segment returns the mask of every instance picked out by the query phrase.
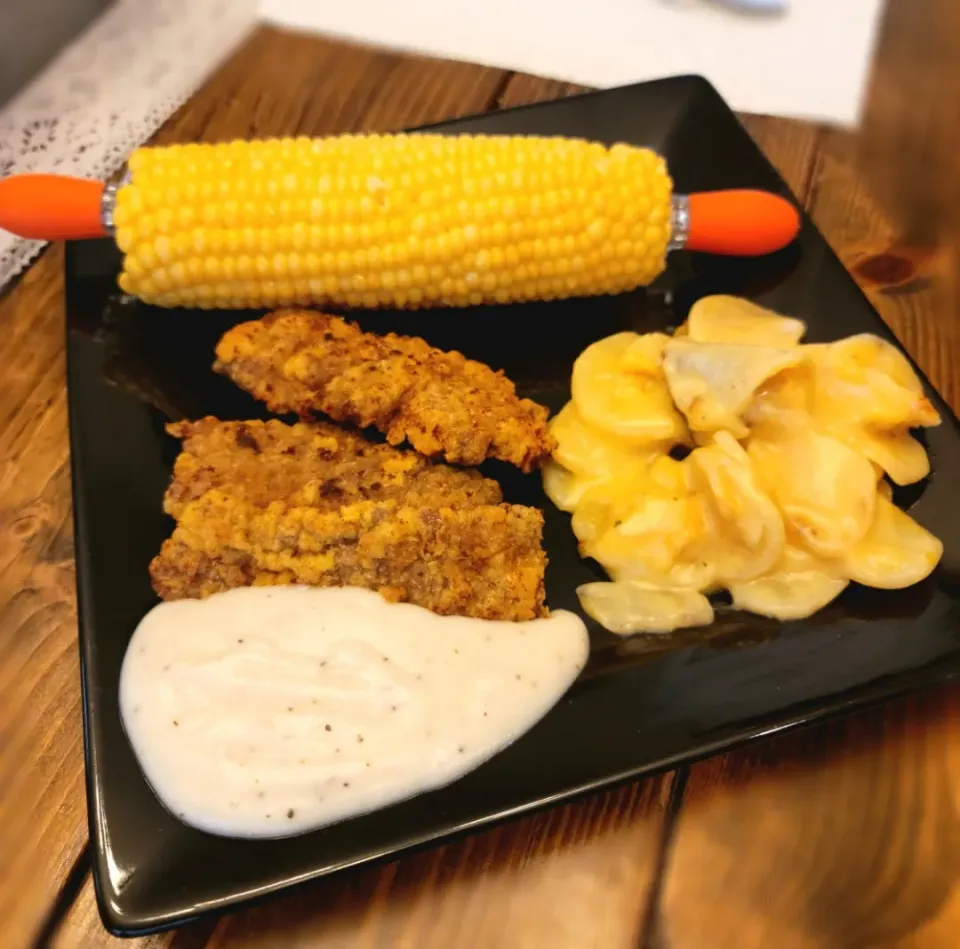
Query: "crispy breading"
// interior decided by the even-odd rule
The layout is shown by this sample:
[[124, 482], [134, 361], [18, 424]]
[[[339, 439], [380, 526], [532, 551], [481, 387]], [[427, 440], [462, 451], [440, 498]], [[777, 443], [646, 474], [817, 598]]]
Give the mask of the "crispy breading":
[[508, 504], [432, 508], [408, 506], [396, 500], [358, 501], [331, 512], [275, 501], [261, 508], [217, 488], [181, 506], [175, 531], [150, 566], [156, 592], [165, 599], [199, 597], [240, 585], [295, 583], [322, 586], [360, 586], [375, 589], [390, 600], [412, 602], [438, 613], [516, 621], [545, 616], [543, 576], [547, 558], [541, 547], [543, 516], [538, 509]]
[[527, 473], [547, 459], [556, 444], [547, 427], [548, 409], [517, 395], [513, 383], [501, 373], [458, 353], [438, 350], [419, 338], [367, 333], [338, 317], [309, 311], [280, 310], [260, 320], [240, 324], [227, 332], [217, 344], [215, 368], [278, 413], [293, 412], [305, 418], [318, 411], [336, 420], [377, 427], [394, 446], [405, 441], [423, 455], [465, 465], [476, 465], [491, 457], [512, 463]]
[[287, 425], [279, 421], [228, 422], [208, 418], [168, 425], [168, 432], [184, 440], [163, 505], [178, 525], [150, 566], [155, 589], [163, 599], [202, 597], [239, 586], [267, 584], [357, 585], [378, 590], [388, 598], [416, 603], [437, 612], [513, 620], [545, 615], [543, 580], [546, 558], [541, 546], [543, 515], [536, 509], [503, 504], [499, 484], [476, 473], [429, 462], [417, 453], [370, 442], [359, 434], [325, 423]]
[[171, 423], [166, 431], [184, 441], [163, 503], [166, 512], [177, 518], [185, 504], [218, 487], [258, 507], [280, 499], [291, 505], [333, 511], [356, 501], [397, 499], [410, 506], [463, 506], [500, 503], [502, 496], [499, 484], [476, 473], [431, 463], [418, 454], [371, 442], [359, 434], [328, 423], [286, 425], [278, 420], [227, 422], [210, 417], [196, 421]]

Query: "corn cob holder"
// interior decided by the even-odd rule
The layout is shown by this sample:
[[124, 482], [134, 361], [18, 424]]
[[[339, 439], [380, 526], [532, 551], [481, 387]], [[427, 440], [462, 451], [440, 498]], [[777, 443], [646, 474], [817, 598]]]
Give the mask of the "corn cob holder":
[[676, 196], [663, 158], [648, 149], [559, 138], [400, 134], [288, 139], [146, 148], [136, 151], [117, 185], [49, 175], [19, 175], [0, 181], [0, 227], [26, 237], [48, 240], [114, 237], [124, 257], [120, 288], [153, 305], [236, 309], [308, 303], [371, 307], [459, 306], [617, 293], [649, 284], [664, 270], [667, 252], [681, 248], [730, 255], [760, 255], [780, 249], [794, 239], [800, 226], [797, 211], [781, 197], [751, 190]]

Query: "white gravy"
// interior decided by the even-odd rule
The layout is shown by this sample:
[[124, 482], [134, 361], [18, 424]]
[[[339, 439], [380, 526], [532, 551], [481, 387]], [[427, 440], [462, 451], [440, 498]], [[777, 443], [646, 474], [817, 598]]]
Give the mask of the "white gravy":
[[463, 776], [526, 732], [560, 699], [586, 663], [589, 642], [583, 622], [572, 613], [557, 611], [548, 619], [517, 623], [438, 616], [416, 605], [387, 603], [377, 593], [357, 588], [255, 587], [228, 591], [205, 599], [161, 603], [142, 620], [130, 641], [120, 677], [120, 710], [126, 732], [147, 779], [164, 805], [186, 823], [220, 836], [275, 837], [301, 833], [441, 787]]

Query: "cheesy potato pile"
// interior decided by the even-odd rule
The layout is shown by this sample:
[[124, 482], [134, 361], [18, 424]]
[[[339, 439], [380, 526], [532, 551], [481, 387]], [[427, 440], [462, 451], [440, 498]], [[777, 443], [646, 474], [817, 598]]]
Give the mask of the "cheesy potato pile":
[[909, 429], [937, 425], [940, 420], [905, 356], [885, 340], [865, 333], [828, 344], [800, 344], [806, 326], [740, 299], [720, 296], [699, 300], [675, 335], [622, 333], [597, 341], [579, 356], [572, 373], [572, 398], [550, 423], [559, 445], [543, 473], [546, 493], [559, 508], [570, 513], [582, 556], [597, 559], [613, 581], [586, 584], [577, 590], [586, 613], [615, 633], [660, 632], [711, 623], [714, 610], [705, 595], [727, 589], [738, 608], [785, 621], [809, 616], [838, 596], [850, 581], [885, 589], [904, 588], [928, 576], [941, 558], [942, 543], [892, 503], [890, 482], [903, 486], [925, 478], [930, 460]]

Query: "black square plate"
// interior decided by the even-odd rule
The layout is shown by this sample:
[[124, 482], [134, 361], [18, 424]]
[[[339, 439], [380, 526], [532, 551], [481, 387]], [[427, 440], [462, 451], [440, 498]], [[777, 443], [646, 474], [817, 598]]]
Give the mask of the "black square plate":
[[[132, 934], [169, 926], [350, 866], [388, 856], [789, 727], [956, 675], [960, 668], [957, 583], [960, 566], [960, 440], [955, 416], [928, 384], [928, 394], [945, 421], [926, 436], [935, 475], [899, 500], [946, 543], [944, 560], [934, 578], [897, 594], [853, 588], [808, 621], [783, 624], [721, 608], [714, 627], [671, 640], [618, 639], [591, 625], [592, 654], [587, 668], [562, 702], [515, 745], [455, 784], [393, 807], [296, 838], [254, 841], [218, 838], [184, 826], [162, 809], [142, 777], [121, 727], [117, 695], [121, 663], [129, 637], [154, 600], [147, 565], [172, 527], [160, 507], [178, 445], [162, 431], [168, 417], [260, 418], [263, 408], [210, 369], [213, 344], [227, 326], [250, 314], [161, 311], [121, 300], [115, 288], [119, 254], [107, 241], [72, 245], [67, 260], [69, 391], [89, 806], [98, 896], [104, 921], [115, 933]], [[807, 321], [814, 342], [863, 331], [891, 335], [813, 225], [806, 221], [799, 244], [771, 258], [750, 261], [674, 255], [668, 271], [653, 289], [616, 298], [419, 315], [358, 314], [363, 327], [412, 333], [507, 370], [522, 392], [557, 409], [566, 400], [572, 360], [592, 340], [628, 327], [645, 331], [679, 323], [697, 297], [719, 292], [740, 294]], [[667, 157], [678, 192], [746, 186], [786, 193], [786, 187], [712, 87], [697, 77], [680, 77], [461, 121], [441, 127], [452, 132], [563, 134], [652, 146]], [[551, 607], [578, 610], [575, 586], [597, 576], [578, 557], [568, 519], [543, 497], [538, 478], [490, 466], [510, 500], [546, 509], [547, 593]]]

